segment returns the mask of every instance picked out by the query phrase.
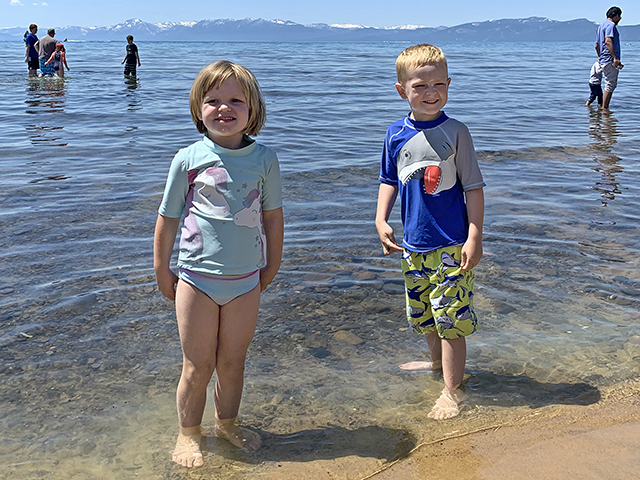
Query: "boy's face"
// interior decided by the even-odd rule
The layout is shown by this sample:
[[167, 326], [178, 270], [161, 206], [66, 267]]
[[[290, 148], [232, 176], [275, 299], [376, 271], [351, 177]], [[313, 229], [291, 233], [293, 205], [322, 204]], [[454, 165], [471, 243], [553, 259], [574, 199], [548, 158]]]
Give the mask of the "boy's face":
[[411, 109], [411, 118], [417, 121], [429, 121], [436, 120], [440, 115], [440, 110], [444, 107], [447, 102], [448, 96], [448, 89], [451, 79], [447, 77], [447, 71], [444, 64], [440, 63], [438, 64], [421, 66], [409, 71], [408, 79], [402, 83], [396, 83], [396, 88], [401, 97], [407, 100]]

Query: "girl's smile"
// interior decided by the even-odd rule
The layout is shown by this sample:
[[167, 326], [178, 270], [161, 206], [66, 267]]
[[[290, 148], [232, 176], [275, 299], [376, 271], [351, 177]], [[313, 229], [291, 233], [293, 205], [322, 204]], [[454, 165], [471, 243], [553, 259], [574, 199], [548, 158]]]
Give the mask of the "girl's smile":
[[249, 111], [246, 98], [240, 85], [235, 77], [229, 77], [217, 87], [213, 88], [205, 94], [202, 106], [202, 121], [207, 129], [208, 137], [217, 144], [227, 149], [237, 149], [242, 146], [244, 133], [249, 119]]

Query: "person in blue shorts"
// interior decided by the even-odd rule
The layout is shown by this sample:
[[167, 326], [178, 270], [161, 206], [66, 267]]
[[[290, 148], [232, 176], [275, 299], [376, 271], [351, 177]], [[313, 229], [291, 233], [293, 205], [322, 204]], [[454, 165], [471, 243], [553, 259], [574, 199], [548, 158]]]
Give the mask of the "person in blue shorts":
[[[407, 319], [414, 332], [426, 336], [432, 362], [412, 362], [400, 366], [405, 369], [430, 368], [436, 370], [442, 369], [445, 387], [428, 416], [439, 420], [458, 416], [465, 396], [462, 387], [466, 357], [466, 337], [478, 329], [477, 318], [473, 307], [474, 277], [473, 269], [482, 257], [482, 235], [484, 208], [483, 181], [470, 134], [465, 125], [446, 115], [442, 109], [447, 102], [450, 82], [445, 55], [439, 48], [427, 43], [406, 48], [396, 60], [397, 81], [396, 88], [401, 97], [408, 101], [411, 111], [407, 117], [392, 124], [387, 130], [381, 162], [380, 183], [375, 223], [385, 255], [401, 251], [406, 294]], [[398, 194], [401, 200], [401, 215], [404, 231], [401, 245], [396, 242], [393, 229], [387, 222]]]
[[[265, 103], [257, 81], [251, 72], [239, 65], [226, 61], [218, 61], [204, 68], [195, 79], [190, 94], [191, 117], [203, 138], [178, 152], [172, 161], [156, 225], [154, 244], [154, 265], [158, 287], [164, 296], [174, 301], [183, 356], [182, 372], [177, 391], [178, 416], [180, 428], [172, 460], [183, 467], [203, 466], [203, 456], [199, 445], [202, 435], [215, 435], [246, 451], [259, 449], [262, 441], [257, 433], [235, 425], [243, 389], [243, 377], [246, 353], [255, 331], [261, 294], [273, 280], [280, 266], [283, 244], [283, 220], [279, 163], [275, 153], [249, 136], [258, 134], [266, 119]], [[201, 427], [209, 382], [215, 370], [217, 375], [214, 393], [215, 407], [215, 425], [209, 429]], [[181, 217], [184, 217], [179, 244], [178, 276], [170, 268], [171, 256]]]

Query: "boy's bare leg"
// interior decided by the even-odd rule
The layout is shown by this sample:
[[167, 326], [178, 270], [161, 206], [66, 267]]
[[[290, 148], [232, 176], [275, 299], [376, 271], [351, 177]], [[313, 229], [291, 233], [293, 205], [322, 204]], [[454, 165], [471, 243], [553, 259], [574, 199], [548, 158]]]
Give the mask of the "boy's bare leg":
[[439, 420], [455, 417], [460, 413], [460, 403], [465, 399], [465, 395], [459, 388], [462, 384], [466, 359], [466, 339], [463, 337], [453, 339], [442, 339], [442, 358], [443, 374], [445, 385], [441, 395], [437, 400], [428, 417]]
[[255, 331], [257, 321], [260, 296], [260, 288], [258, 284], [254, 289], [224, 305], [220, 309], [220, 328], [218, 336], [218, 347], [216, 364], [217, 376], [215, 391], [216, 423], [214, 427], [208, 427], [203, 430], [205, 435], [213, 435], [227, 440], [235, 446], [248, 451], [254, 451], [260, 448], [261, 440], [258, 434], [240, 427], [235, 423], [241, 401], [246, 353]]
[[442, 370], [442, 343], [440, 338], [436, 331], [426, 334], [427, 343], [429, 348], [431, 362], [425, 361], [415, 361], [402, 364], [398, 367], [404, 370], [427, 370], [438, 371]]
[[203, 457], [200, 448], [201, 431], [200, 426], [205, 407], [207, 386], [216, 367], [216, 354], [220, 311], [218, 305], [202, 292], [186, 282], [178, 281], [176, 295], [176, 310], [178, 326], [183, 353], [183, 368], [177, 391], [177, 403], [180, 431], [172, 458], [174, 462], [186, 467], [195, 467], [203, 465]]

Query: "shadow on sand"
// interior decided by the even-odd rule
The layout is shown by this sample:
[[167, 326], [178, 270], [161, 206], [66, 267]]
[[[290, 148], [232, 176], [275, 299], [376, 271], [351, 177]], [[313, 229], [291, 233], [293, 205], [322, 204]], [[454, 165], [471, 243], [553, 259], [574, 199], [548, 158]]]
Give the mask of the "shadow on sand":
[[[525, 375], [505, 375], [488, 372], [479, 372], [472, 375], [467, 385], [467, 392], [474, 396], [474, 403], [506, 407], [527, 406], [533, 409], [554, 405], [588, 405], [596, 403], [601, 399], [601, 394], [597, 387], [584, 382], [572, 383], [544, 383]], [[472, 394], [478, 392], [479, 398]]]

